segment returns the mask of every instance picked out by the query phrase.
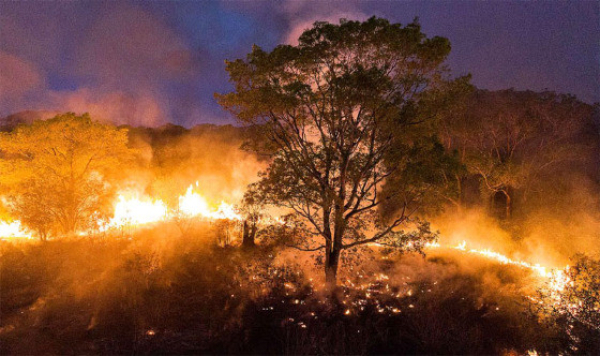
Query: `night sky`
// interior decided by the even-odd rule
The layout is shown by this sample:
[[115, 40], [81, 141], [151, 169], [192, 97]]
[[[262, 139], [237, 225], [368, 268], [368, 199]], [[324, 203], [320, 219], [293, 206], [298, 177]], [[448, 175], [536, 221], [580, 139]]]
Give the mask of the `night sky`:
[[444, 1], [272, 1], [154, 1], [150, 2], [48, 1], [0, 1], [0, 117], [23, 110], [36, 110], [90, 112], [95, 118], [136, 125], [159, 125], [170, 122], [188, 126], [201, 123], [235, 123], [216, 103], [212, 93], [231, 91], [223, 60], [244, 57], [254, 43], [268, 50], [281, 43], [294, 43], [301, 31], [317, 20], [336, 22], [341, 18], [364, 20], [374, 15], [405, 24], [418, 17], [424, 32], [429, 36], [439, 35], [451, 39], [452, 51], [448, 62], [454, 75], [473, 73], [473, 84], [481, 88], [498, 89], [510, 88], [554, 91], [573, 94], [589, 103], [600, 101], [600, 7], [598, 1]]

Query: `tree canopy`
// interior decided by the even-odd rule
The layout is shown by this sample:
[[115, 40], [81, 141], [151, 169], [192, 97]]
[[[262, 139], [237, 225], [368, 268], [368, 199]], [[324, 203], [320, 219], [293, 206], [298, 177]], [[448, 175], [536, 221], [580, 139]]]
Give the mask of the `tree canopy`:
[[[433, 131], [437, 108], [446, 102], [454, 83], [448, 80], [448, 70], [443, 64], [450, 51], [449, 41], [441, 37], [426, 38], [417, 22], [404, 26], [373, 17], [364, 22], [341, 20], [339, 24], [319, 22], [301, 35], [298, 46], [281, 45], [268, 52], [255, 45], [245, 60], [227, 61], [226, 66], [236, 91], [217, 96], [221, 105], [235, 113], [241, 122], [256, 126], [258, 132], [268, 138], [262, 148], [272, 156], [270, 165], [254, 188], [266, 195], [271, 203], [289, 209], [303, 230], [297, 247], [306, 250], [324, 250], [326, 275], [328, 283], [335, 283], [340, 253], [345, 250], [369, 243], [374, 243], [401, 248], [420, 248], [424, 242], [434, 237], [427, 224], [413, 219], [415, 213], [422, 208], [448, 171], [456, 168], [455, 162], [438, 142]], [[412, 233], [401, 230], [402, 225], [412, 225], [416, 230]], [[458, 82], [465, 84], [468, 79], [461, 78]]]
[[[593, 107], [580, 102], [570, 95], [559, 95], [552, 92], [537, 93], [529, 91], [520, 91], [508, 90], [493, 92], [478, 90], [465, 98], [461, 106], [445, 114], [441, 122], [443, 141], [446, 147], [457, 150], [461, 160], [467, 168], [466, 174], [472, 174], [479, 178], [481, 191], [486, 199], [502, 197], [503, 209], [502, 215], [506, 218], [511, 218], [515, 194], [524, 198], [532, 192], [543, 192], [548, 195], [548, 189], [542, 189], [542, 184], [557, 175], [560, 169], [573, 170], [575, 161], [583, 161], [591, 152], [591, 144], [584, 131], [589, 129], [586, 125], [590, 119]], [[556, 179], [552, 179], [552, 185], [557, 186]]]
[[66, 113], [47, 120], [36, 121], [29, 125], [18, 126], [13, 132], [3, 134], [0, 138], [0, 167], [2, 171], [0, 184], [5, 193], [8, 193], [10, 211], [30, 228], [38, 232], [43, 239], [49, 233], [71, 233], [88, 221], [92, 214], [106, 210], [106, 206], [111, 190], [110, 182], [116, 172], [132, 157], [133, 151], [127, 147], [128, 140], [127, 131], [113, 126], [93, 121], [87, 113], [79, 116], [72, 113]]

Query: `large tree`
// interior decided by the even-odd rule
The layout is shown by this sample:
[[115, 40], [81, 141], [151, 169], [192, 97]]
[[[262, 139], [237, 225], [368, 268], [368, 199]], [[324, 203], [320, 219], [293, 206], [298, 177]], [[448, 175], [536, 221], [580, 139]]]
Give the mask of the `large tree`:
[[132, 156], [133, 151], [127, 147], [128, 139], [126, 130], [93, 121], [88, 114], [78, 116], [72, 113], [68, 113], [46, 120], [35, 121], [30, 125], [23, 125], [0, 137], [0, 183], [4, 192], [9, 198], [9, 206], [16, 218], [35, 231], [43, 238], [50, 232], [61, 233], [72, 233], [83, 226], [94, 214], [105, 209], [111, 190], [110, 180]]
[[[255, 45], [245, 60], [227, 61], [226, 66], [236, 91], [217, 96], [222, 106], [234, 112], [243, 123], [254, 125], [257, 132], [266, 135], [268, 144], [261, 148], [272, 154], [270, 165], [254, 188], [265, 194], [270, 202], [293, 211], [293, 219], [300, 227], [298, 249], [324, 250], [326, 280], [334, 286], [341, 252], [371, 242], [399, 248], [420, 247], [424, 241], [433, 237], [426, 223], [418, 223], [413, 215], [426, 201], [445, 172], [454, 165], [432, 134], [435, 104], [440, 104], [449, 85], [443, 63], [450, 51], [449, 40], [439, 37], [426, 38], [417, 22], [404, 26], [374, 17], [364, 22], [340, 20], [340, 24], [319, 22], [300, 36], [298, 46], [281, 45], [268, 52]], [[405, 233], [401, 227], [412, 224], [416, 232]]]

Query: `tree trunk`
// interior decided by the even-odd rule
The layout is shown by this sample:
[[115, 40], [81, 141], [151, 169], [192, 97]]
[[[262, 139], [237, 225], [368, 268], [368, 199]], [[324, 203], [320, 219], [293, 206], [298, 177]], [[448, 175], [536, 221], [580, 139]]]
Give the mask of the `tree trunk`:
[[505, 214], [505, 218], [508, 220], [511, 219], [512, 211], [512, 203], [510, 195], [508, 192], [509, 191], [504, 191], [504, 194], [506, 198]]
[[254, 242], [256, 231], [256, 226], [254, 225], [250, 228], [246, 219], [245, 221], [244, 219], [243, 226], [242, 248], [253, 248], [255, 245], [255, 240]]
[[337, 272], [339, 263], [340, 251], [334, 247], [331, 252], [326, 253], [325, 270], [326, 279], [326, 283], [328, 288], [333, 291], [335, 289], [337, 281]]
[[456, 174], [455, 177], [457, 182], [458, 198], [457, 200], [459, 204], [459, 207], [462, 207], [463, 201], [464, 200], [463, 195], [462, 177], [460, 175]]
[[254, 220], [251, 227], [250, 235], [250, 239], [252, 242], [253, 247], [255, 245], [255, 241], [257, 232], [257, 222], [255, 221]]
[[333, 241], [331, 245], [331, 248], [326, 251], [326, 261], [325, 265], [326, 281], [327, 286], [330, 291], [334, 293], [337, 282], [337, 272], [339, 264], [339, 260], [342, 249], [343, 236], [345, 232], [343, 220], [341, 214], [336, 211], [336, 215], [334, 232]]

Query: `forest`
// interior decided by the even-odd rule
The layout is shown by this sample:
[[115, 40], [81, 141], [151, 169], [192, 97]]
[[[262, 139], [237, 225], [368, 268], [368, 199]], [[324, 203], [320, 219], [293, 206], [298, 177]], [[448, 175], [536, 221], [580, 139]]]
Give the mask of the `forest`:
[[254, 45], [246, 58], [225, 62], [234, 91], [214, 94], [220, 105], [239, 120], [236, 125], [201, 124], [188, 128], [173, 124], [156, 127], [117, 125], [80, 113], [23, 111], [0, 119], [0, 354], [398, 354], [599, 355], [600, 349], [600, 108], [566, 94], [517, 90], [484, 90], [471, 85], [471, 76], [451, 77], [444, 63], [451, 49], [447, 38], [425, 36], [417, 22], [402, 26], [374, 17], [366, 21], [317, 22], [302, 34], [297, 45], [280, 45], [269, 51]]

